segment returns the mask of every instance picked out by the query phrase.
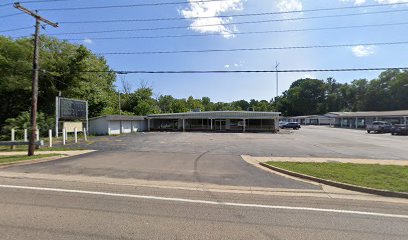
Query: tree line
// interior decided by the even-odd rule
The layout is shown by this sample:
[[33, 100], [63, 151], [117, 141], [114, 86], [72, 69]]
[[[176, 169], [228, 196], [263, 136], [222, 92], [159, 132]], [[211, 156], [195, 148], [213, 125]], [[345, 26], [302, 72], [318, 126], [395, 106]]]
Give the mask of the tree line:
[[[89, 104], [90, 117], [112, 114], [121, 114], [142, 115], [160, 113], [170, 113], [185, 112], [199, 109], [203, 111], [240, 111], [244, 110], [261, 111], [279, 111], [286, 116], [321, 114], [336, 111], [394, 110], [403, 109], [408, 109], [408, 71], [392, 70], [383, 72], [374, 80], [360, 79], [348, 83], [340, 83], [331, 77], [325, 80], [315, 79], [300, 79], [292, 83], [289, 89], [277, 98], [268, 100], [241, 100], [230, 102], [213, 102], [209, 97], [195, 98], [191, 97], [179, 99], [169, 95], [154, 96], [154, 90], [144, 82], [134, 91], [125, 81], [120, 94], [121, 106], [119, 110], [119, 97], [114, 85], [117, 79], [115, 74], [108, 71], [112, 70], [108, 65], [106, 59], [93, 53], [82, 45], [74, 44], [51, 37], [41, 36], [40, 60], [39, 107], [41, 121], [48, 125], [53, 123], [52, 119], [55, 114], [55, 96], [60, 94], [64, 97], [87, 100]], [[31, 78], [33, 43], [32, 38], [13, 39], [0, 36], [0, 126], [3, 130], [15, 125], [19, 126], [25, 124], [29, 115], [31, 96]]]

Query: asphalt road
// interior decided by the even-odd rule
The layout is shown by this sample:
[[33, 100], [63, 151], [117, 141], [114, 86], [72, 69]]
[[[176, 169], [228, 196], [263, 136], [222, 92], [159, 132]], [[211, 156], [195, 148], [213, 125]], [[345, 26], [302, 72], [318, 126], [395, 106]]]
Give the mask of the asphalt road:
[[299, 181], [259, 169], [243, 161], [239, 155], [268, 156], [369, 158], [405, 160], [408, 153], [406, 146], [407, 138], [376, 134], [368, 135], [361, 131], [312, 127], [280, 134], [219, 134], [197, 133], [151, 133], [112, 137], [96, 137], [87, 147], [100, 150], [92, 154], [36, 164], [11, 167], [0, 170], [0, 239], [311, 239], [408, 239], [408, 201], [380, 198], [352, 193], [328, 193], [318, 185]]
[[[196, 191], [186, 191], [119, 186], [88, 184], [78, 184], [74, 187], [61, 183], [48, 183], [31, 181], [31, 186], [41, 185], [41, 189], [27, 189], [5, 188], [0, 184], [0, 225], [1, 239], [15, 240], [20, 239], [186, 239], [307, 239], [315, 240], [322, 239], [371, 239], [408, 239], [408, 205], [344, 200], [292, 197], [269, 196], [240, 194], [211, 193]], [[63, 192], [64, 186], [85, 192]], [[59, 189], [44, 189], [58, 184]], [[8, 180], [8, 182], [16, 184], [20, 180]], [[346, 213], [338, 210], [351, 211]], [[369, 213], [376, 215], [365, 215]]]

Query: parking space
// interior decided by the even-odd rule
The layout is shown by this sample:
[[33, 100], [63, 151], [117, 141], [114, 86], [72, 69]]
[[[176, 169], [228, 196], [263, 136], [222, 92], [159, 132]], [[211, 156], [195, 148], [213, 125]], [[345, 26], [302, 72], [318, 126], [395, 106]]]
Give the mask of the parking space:
[[272, 174], [252, 166], [241, 159], [241, 155], [285, 157], [315, 157], [375, 159], [404, 160], [408, 158], [407, 137], [398, 137], [387, 134], [368, 134], [364, 131], [309, 126], [297, 131], [285, 130], [278, 134], [250, 133], [186, 133], [174, 132], [170, 133], [162, 132], [140, 133], [118, 136], [92, 138], [93, 143], [85, 146], [100, 151], [88, 155], [45, 163], [8, 168], [7, 171], [54, 174], [96, 176], [164, 181], [202, 182], [225, 185], [297, 189], [317, 189], [317, 186]]

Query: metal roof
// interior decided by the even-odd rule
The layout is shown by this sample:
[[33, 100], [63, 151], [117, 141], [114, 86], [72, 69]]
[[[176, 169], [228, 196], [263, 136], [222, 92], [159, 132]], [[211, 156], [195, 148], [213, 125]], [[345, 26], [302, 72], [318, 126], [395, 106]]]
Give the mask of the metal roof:
[[324, 115], [308, 115], [304, 116], [298, 116], [286, 117], [284, 118], [293, 119], [302, 119], [300, 118], [309, 119], [324, 118], [332, 118], [332, 116]]
[[336, 116], [334, 117], [346, 117], [344, 118], [351, 117], [407, 117], [408, 115], [408, 110], [401, 110], [397, 111], [376, 111], [356, 112], [331, 112], [328, 114], [332, 114]]
[[176, 113], [160, 114], [156, 114], [148, 115], [147, 118], [152, 119], [190, 119], [246, 119], [250, 118], [253, 119], [257, 119], [279, 117], [280, 112], [264, 112], [242, 111], [209, 111], [207, 112], [196, 112]]
[[106, 120], [111, 121], [127, 121], [144, 120], [147, 118], [143, 116], [121, 115], [105, 115], [107, 116], [103, 116], [92, 118], [90, 118], [90, 120], [102, 118], [106, 118]]

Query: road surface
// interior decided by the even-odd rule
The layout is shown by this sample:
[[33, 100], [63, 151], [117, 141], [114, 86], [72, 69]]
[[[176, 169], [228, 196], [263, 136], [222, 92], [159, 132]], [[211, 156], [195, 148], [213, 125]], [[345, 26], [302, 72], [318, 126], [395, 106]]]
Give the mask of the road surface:
[[48, 162], [0, 169], [0, 239], [251, 239], [408, 239], [408, 200], [379, 197], [336, 189], [290, 178], [258, 168], [242, 160], [240, 155], [267, 156], [364, 158], [404, 160], [407, 155], [406, 138], [396, 138], [386, 135], [368, 135], [361, 131], [311, 127], [294, 132], [286, 132], [277, 135], [267, 134], [150, 133], [127, 136], [94, 138], [90, 147], [99, 150], [95, 153]]

